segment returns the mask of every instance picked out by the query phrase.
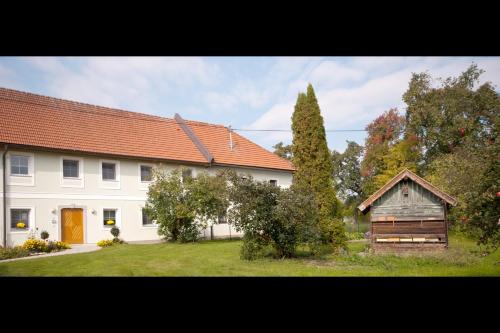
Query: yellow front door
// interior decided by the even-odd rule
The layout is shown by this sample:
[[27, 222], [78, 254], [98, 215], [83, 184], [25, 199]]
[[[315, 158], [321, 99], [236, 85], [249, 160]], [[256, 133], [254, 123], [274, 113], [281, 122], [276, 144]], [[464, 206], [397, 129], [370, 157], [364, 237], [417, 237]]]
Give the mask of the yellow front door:
[[61, 225], [62, 241], [67, 243], [74, 244], [81, 244], [84, 242], [83, 225], [83, 209], [79, 208], [66, 208], [61, 210]]

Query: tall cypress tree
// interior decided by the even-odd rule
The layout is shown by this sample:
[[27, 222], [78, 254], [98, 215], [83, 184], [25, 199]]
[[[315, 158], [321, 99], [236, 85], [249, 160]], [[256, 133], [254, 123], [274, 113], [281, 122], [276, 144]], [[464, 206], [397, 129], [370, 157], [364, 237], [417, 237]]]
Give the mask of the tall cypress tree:
[[292, 146], [292, 161], [296, 169], [293, 179], [293, 186], [314, 194], [318, 205], [322, 238], [325, 243], [332, 243], [336, 246], [345, 247], [345, 238], [343, 225], [340, 216], [339, 202], [336, 195], [333, 183], [333, 167], [327, 143], [323, 119], [312, 85], [308, 84], [307, 94], [299, 93], [292, 118], [293, 141]]

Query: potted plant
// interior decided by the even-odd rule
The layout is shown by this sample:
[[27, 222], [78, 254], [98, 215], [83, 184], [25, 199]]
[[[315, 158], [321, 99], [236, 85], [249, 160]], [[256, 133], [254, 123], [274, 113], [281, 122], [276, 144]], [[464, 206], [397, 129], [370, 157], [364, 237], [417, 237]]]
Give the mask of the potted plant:
[[114, 237], [113, 242], [119, 242], [119, 238], [118, 237], [120, 233], [120, 231], [118, 227], [114, 226], [113, 226], [110, 231], [113, 236]]
[[111, 220], [107, 220], [106, 223], [106, 225], [114, 225], [115, 223], [115, 221]]
[[24, 221], [20, 220], [16, 225], [16, 228], [21, 229], [25, 229], [26, 227], [26, 223], [25, 225]]

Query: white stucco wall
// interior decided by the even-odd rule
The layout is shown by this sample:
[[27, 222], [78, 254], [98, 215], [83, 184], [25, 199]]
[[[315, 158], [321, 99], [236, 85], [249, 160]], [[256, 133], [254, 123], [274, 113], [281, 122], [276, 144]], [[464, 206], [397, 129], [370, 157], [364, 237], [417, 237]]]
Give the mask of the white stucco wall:
[[[104, 208], [118, 209], [118, 225], [121, 231], [120, 237], [127, 241], [158, 240], [157, 227], [142, 227], [141, 209], [145, 203], [148, 184], [140, 183], [140, 164], [152, 164], [136, 160], [74, 155], [81, 160], [83, 179], [68, 181], [62, 177], [62, 156], [69, 157], [73, 155], [39, 151], [19, 152], [33, 155], [33, 174], [28, 177], [11, 177], [7, 167], [7, 241], [10, 246], [20, 244], [28, 238], [30, 232], [10, 232], [10, 208], [32, 208], [32, 217], [29, 227], [39, 236], [41, 231], [45, 230], [49, 232], [50, 238], [60, 240], [60, 217], [62, 208], [82, 208], [84, 216], [84, 242], [95, 243], [102, 239], [108, 239], [112, 237], [107, 229], [102, 226], [102, 212]], [[289, 187], [293, 178], [290, 172], [245, 168], [234, 168], [237, 172], [249, 173], [257, 180], [277, 180], [279, 186]], [[116, 161], [119, 165], [119, 181], [106, 183], [102, 182], [100, 163], [107, 160]], [[229, 230], [229, 224], [220, 224], [213, 227], [214, 237], [239, 236], [234, 229]], [[214, 174], [219, 167], [214, 166], [210, 168], [185, 165], [193, 170], [193, 175], [203, 170]], [[210, 238], [210, 226], [203, 233], [204, 237]], [[163, 164], [169, 169], [173, 169], [179, 165]], [[3, 228], [0, 228], [0, 243], [3, 243]], [[3, 204], [0, 204], [0, 214], [3, 214]], [[8, 156], [16, 152], [10, 151]], [[0, 176], [0, 191], [2, 190]], [[0, 215], [1, 222], [4, 215]], [[4, 194], [0, 192], [0, 197]]]

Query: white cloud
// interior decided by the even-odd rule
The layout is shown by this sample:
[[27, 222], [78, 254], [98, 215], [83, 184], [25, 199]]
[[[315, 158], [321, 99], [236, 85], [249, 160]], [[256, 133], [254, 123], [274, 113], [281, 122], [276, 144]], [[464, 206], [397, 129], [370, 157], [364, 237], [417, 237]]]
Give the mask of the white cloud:
[[[418, 73], [428, 70], [431, 76], [435, 78], [439, 76], [445, 77], [458, 75], [466, 69], [472, 62], [470, 58], [380, 58], [368, 57], [366, 58], [356, 58], [342, 65], [333, 61], [326, 61], [319, 64], [305, 75], [298, 74], [299, 79], [293, 81], [288, 84], [288, 90], [305, 91], [307, 82], [313, 83], [324, 119], [326, 129], [362, 129], [377, 116], [389, 108], [397, 107], [403, 114], [405, 105], [401, 99], [408, 86], [412, 71]], [[284, 101], [277, 103], [247, 127], [255, 129], [263, 128], [270, 129], [290, 129], [292, 115], [297, 94]], [[500, 60], [496, 58], [480, 58], [475, 60], [479, 67], [486, 70], [482, 77], [482, 82], [491, 81], [499, 87], [500, 81]], [[261, 144], [269, 146], [281, 140], [291, 142], [291, 135], [277, 132], [269, 135], [263, 134], [257, 139]], [[340, 144], [344, 150], [346, 144], [337, 142], [331, 148], [339, 149]]]
[[[181, 94], [196, 84], [209, 87], [217, 82], [218, 76], [218, 70], [217, 66], [209, 64], [201, 58], [125, 57], [95, 57], [79, 59], [71, 58], [61, 59], [46, 57], [48, 58], [25, 58], [31, 65], [40, 70], [45, 74], [47, 85], [51, 95], [58, 97], [111, 107], [125, 107], [136, 111], [147, 112], [153, 112], [153, 106], [161, 96], [170, 93]], [[77, 66], [73, 63], [77, 60], [82, 61]]]
[[4, 87], [16, 89], [20, 89], [21, 87], [15, 72], [11, 69], [1, 64], [0, 65], [0, 87]]

